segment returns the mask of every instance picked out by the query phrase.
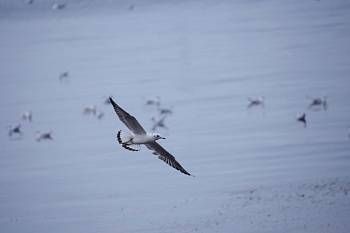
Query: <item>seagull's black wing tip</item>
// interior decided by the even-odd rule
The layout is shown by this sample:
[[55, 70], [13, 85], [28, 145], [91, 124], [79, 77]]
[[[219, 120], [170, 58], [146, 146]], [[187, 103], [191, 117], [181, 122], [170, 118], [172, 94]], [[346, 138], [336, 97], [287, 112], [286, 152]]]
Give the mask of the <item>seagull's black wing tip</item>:
[[178, 170], [182, 173], [189, 176], [196, 177], [185, 170], [185, 169], [181, 167], [182, 168], [175, 168]]
[[192, 177], [196, 177], [195, 176], [191, 174], [186, 171], [187, 172], [183, 172], [184, 174]]
[[115, 107], [116, 105], [117, 107], [117, 105], [113, 99], [112, 100], [112, 96], [109, 96], [110, 103]]

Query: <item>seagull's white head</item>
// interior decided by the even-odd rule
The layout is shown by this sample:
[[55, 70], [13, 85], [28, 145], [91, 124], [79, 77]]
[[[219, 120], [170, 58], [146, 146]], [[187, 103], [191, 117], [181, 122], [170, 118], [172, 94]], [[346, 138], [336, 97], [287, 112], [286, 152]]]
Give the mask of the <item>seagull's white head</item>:
[[159, 134], [155, 133], [153, 134], [152, 135], [152, 136], [155, 141], [161, 139], [165, 139], [165, 138], [160, 136]]

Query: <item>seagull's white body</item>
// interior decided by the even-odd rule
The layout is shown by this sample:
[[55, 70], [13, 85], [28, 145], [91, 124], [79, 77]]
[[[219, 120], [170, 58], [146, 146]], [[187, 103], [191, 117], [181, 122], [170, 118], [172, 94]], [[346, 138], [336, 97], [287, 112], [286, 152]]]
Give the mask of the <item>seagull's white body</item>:
[[155, 141], [154, 139], [154, 135], [144, 134], [146, 135], [136, 135], [130, 134], [122, 137], [122, 143], [129, 145], [138, 145], [150, 143]]
[[157, 134], [153, 134], [147, 133], [144, 129], [134, 117], [128, 113], [115, 103], [113, 99], [110, 97], [110, 101], [118, 117], [127, 127], [131, 132], [129, 135], [121, 136], [121, 131], [118, 132], [117, 137], [119, 143], [126, 149], [132, 151], [138, 151], [138, 150], [128, 146], [137, 145], [145, 145], [148, 149], [152, 150], [154, 155], [158, 155], [158, 158], [162, 160], [174, 168], [187, 175], [191, 175], [176, 161], [175, 157], [168, 152], [160, 145], [155, 140], [162, 139], [166, 139]]

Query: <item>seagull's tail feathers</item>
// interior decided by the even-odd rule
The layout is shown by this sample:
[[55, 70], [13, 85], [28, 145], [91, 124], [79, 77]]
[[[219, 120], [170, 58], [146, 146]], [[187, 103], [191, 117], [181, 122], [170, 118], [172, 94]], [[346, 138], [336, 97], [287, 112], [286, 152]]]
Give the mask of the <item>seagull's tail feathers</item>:
[[137, 149], [133, 149], [135, 148], [130, 147], [125, 143], [122, 142], [121, 132], [123, 131], [119, 130], [117, 134], [117, 139], [118, 143], [122, 145], [122, 147], [128, 150], [133, 151], [140, 151]]

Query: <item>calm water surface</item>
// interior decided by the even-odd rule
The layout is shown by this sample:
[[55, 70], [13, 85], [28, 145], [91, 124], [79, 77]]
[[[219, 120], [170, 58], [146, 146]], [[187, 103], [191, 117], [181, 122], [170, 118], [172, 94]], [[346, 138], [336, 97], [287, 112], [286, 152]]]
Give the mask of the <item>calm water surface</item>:
[[[0, 7], [0, 115], [0, 232], [279, 232], [348, 232], [350, 228], [348, 217], [350, 213], [350, 140], [348, 136], [350, 124], [349, 86], [350, 82], [350, 9], [347, 1], [221, 1], [215, 4], [208, 1], [158, 2], [135, 4], [133, 10], [129, 10], [130, 3], [102, 1], [70, 1], [65, 10], [53, 12], [47, 2], [38, 0], [32, 5], [2, 0]], [[160, 96], [163, 106], [171, 107], [175, 113], [166, 119], [168, 130], [159, 130], [168, 139], [161, 142], [195, 178], [182, 175], [157, 159], [145, 148], [137, 153], [126, 151], [116, 144], [117, 129], [127, 130], [117, 119], [111, 107], [103, 103], [105, 97], [113, 95], [119, 104], [135, 116], [149, 130], [152, 126], [151, 117], [156, 114], [156, 109], [145, 105], [147, 99]], [[20, 114], [27, 110], [33, 111], [33, 123], [22, 122], [23, 136], [18, 140], [8, 138], [7, 127], [20, 122]], [[328, 111], [308, 109], [310, 97], [328, 96]], [[94, 104], [106, 114], [102, 120], [82, 115], [83, 107]], [[35, 142], [36, 130], [53, 130], [54, 141], [49, 142]], [[265, 106], [247, 109], [248, 97], [265, 96]], [[296, 114], [306, 112], [308, 122], [307, 127], [296, 121]], [[58, 77], [64, 71], [69, 71], [69, 81], [60, 84]]]

